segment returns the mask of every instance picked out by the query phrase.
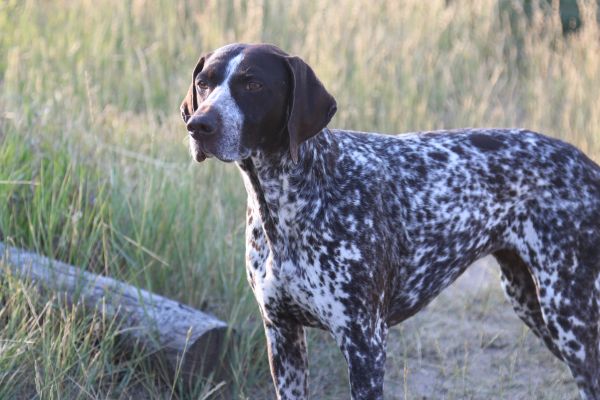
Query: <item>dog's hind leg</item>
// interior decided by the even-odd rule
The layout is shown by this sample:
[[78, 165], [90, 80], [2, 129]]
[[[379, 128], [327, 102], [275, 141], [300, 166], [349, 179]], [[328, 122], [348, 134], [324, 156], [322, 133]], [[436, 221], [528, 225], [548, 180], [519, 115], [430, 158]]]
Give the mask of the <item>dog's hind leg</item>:
[[501, 283], [505, 296], [512, 306], [517, 315], [530, 329], [536, 336], [543, 340], [546, 345], [555, 356], [562, 359], [562, 354], [555, 344], [543, 318], [542, 311], [538, 300], [538, 296], [535, 284], [528, 265], [522, 259], [517, 252], [510, 250], [500, 250], [493, 254], [499, 264], [501, 271]]
[[[599, 332], [600, 312], [598, 295], [600, 288], [600, 236], [596, 226], [587, 226], [588, 221], [568, 230], [570, 235], [558, 233], [549, 229], [538, 229], [539, 235], [530, 229], [521, 255], [531, 263], [531, 270], [537, 289], [538, 300], [545, 326], [551, 337], [553, 344], [549, 346], [551, 350], [558, 349], [562, 359], [568, 366], [578, 386], [583, 399], [600, 399], [600, 363]], [[535, 225], [531, 223], [530, 228], [535, 229]], [[597, 224], [598, 220], [591, 223]]]
[[[599, 332], [599, 322], [600, 314], [597, 294], [598, 290], [598, 275], [583, 276], [562, 270], [558, 274], [559, 278], [546, 287], [539, 290], [539, 300], [544, 320], [556, 347], [562, 355], [578, 385], [582, 398], [587, 399], [600, 399], [600, 375]], [[574, 269], [584, 269], [584, 265], [578, 264]]]

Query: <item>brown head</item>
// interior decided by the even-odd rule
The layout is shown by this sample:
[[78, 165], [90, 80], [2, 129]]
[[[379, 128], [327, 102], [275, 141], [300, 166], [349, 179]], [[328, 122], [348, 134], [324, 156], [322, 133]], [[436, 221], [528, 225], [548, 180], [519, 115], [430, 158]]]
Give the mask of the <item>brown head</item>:
[[262, 44], [231, 44], [201, 57], [193, 71], [192, 83], [181, 105], [181, 112], [189, 133], [190, 150], [195, 161], [202, 161], [208, 156], [214, 156], [223, 161], [237, 161], [250, 157], [253, 152], [271, 152], [288, 151], [294, 161], [298, 161], [298, 149], [301, 143], [320, 132], [336, 113], [336, 100], [329, 94], [309, 66], [299, 58], [290, 56], [275, 46]]

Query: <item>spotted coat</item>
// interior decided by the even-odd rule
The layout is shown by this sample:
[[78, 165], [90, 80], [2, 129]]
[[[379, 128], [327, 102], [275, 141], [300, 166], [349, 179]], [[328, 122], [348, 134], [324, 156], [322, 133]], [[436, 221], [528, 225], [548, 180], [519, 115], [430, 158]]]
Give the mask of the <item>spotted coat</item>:
[[[190, 130], [193, 156], [200, 160], [211, 156], [238, 163], [248, 195], [246, 258], [248, 280], [261, 309], [266, 335], [272, 372], [278, 399], [306, 399], [308, 376], [304, 327], [316, 327], [330, 331], [348, 362], [352, 399], [382, 399], [387, 327], [396, 324], [417, 313], [479, 258], [491, 254], [500, 262], [504, 292], [518, 315], [558, 358], [567, 363], [585, 399], [600, 399], [599, 301], [600, 285], [600, 167], [573, 146], [528, 130], [474, 129], [413, 133], [394, 136], [324, 128], [336, 103], [321, 93], [311, 94], [316, 103], [326, 105], [315, 131], [297, 141], [290, 123], [302, 102], [297, 93], [304, 87], [298, 84], [296, 65], [273, 62], [290, 56], [271, 46], [235, 45], [217, 50], [199, 75], [204, 80], [212, 68], [229, 72], [210, 83], [200, 81], [208, 90], [189, 88], [200, 98], [195, 108], [187, 97], [181, 108]], [[280, 88], [286, 101], [270, 120], [262, 121], [260, 135], [254, 132], [246, 99], [256, 86], [247, 84], [236, 89], [232, 60], [241, 71], [251, 70], [254, 64], [272, 57], [274, 70], [268, 76], [282, 76], [281, 82], [258, 74], [260, 91]], [[208, 98], [224, 82], [229, 85], [231, 109], [221, 111], [213, 105], [203, 108], [202, 97]], [[216, 144], [220, 136], [235, 135], [239, 147]], [[229, 118], [242, 127], [226, 134]], [[321, 84], [316, 78], [304, 84], [314, 87]], [[265, 100], [264, 108], [278, 108]], [[274, 121], [277, 128], [263, 129]]]

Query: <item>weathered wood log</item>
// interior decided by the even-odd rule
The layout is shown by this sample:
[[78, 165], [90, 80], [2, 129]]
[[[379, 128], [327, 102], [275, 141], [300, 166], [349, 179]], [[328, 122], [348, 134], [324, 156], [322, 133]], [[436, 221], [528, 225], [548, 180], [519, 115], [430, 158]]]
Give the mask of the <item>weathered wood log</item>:
[[[63, 295], [70, 304], [82, 304], [85, 310], [92, 312], [102, 312], [106, 318], [117, 318], [120, 325], [120, 338], [127, 344], [137, 348], [141, 348], [164, 361], [162, 367], [167, 367], [167, 373], [180, 376], [188, 383], [193, 383], [195, 379], [207, 377], [211, 374], [221, 377], [226, 376], [226, 359], [222, 356], [227, 353], [224, 345], [229, 342], [226, 337], [229, 331], [225, 323], [212, 316], [177, 302], [117, 280], [87, 272], [79, 268], [37, 254], [13, 247], [7, 246], [0, 242], [0, 259], [9, 266], [12, 273], [21, 279], [29, 279], [42, 289]], [[5, 273], [8, 269], [0, 267], [0, 274]]]

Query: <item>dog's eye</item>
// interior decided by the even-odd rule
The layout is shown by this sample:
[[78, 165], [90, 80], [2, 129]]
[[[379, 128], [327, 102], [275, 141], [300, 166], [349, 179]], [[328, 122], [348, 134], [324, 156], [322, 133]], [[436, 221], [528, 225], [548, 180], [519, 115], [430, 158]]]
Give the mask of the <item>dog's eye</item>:
[[258, 82], [254, 81], [249, 81], [251, 82], [247, 82], [245, 88], [248, 91], [257, 91], [261, 89], [262, 88], [262, 84]]
[[201, 80], [198, 80], [196, 84], [199, 90], [204, 90], [208, 89], [208, 85], [205, 81]]

